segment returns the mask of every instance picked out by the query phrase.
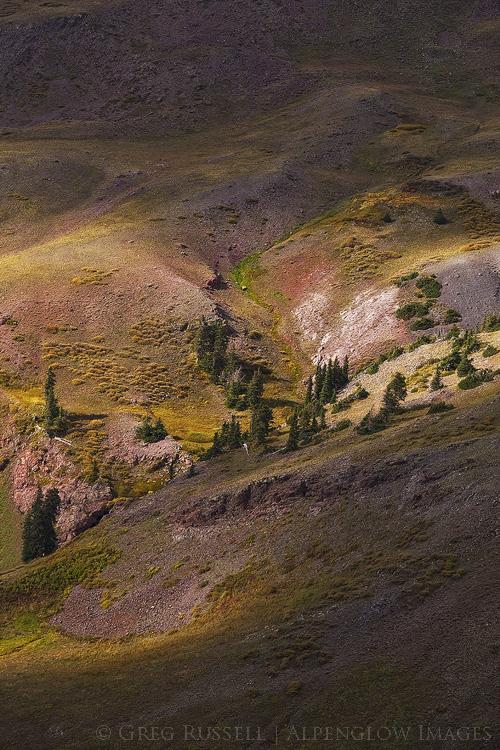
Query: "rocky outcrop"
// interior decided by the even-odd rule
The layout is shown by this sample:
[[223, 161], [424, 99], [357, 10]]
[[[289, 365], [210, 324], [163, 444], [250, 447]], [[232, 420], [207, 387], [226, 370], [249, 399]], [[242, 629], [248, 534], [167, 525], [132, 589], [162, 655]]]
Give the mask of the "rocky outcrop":
[[111, 488], [101, 481], [90, 486], [80, 475], [80, 469], [72, 462], [58, 443], [45, 435], [39, 434], [27, 444], [19, 442], [12, 457], [13, 491], [15, 505], [24, 513], [30, 508], [35, 499], [39, 485], [45, 489], [56, 487], [61, 497], [61, 511], [56, 525], [61, 543], [68, 541], [82, 531], [95, 525], [108, 511], [108, 504], [112, 499]]

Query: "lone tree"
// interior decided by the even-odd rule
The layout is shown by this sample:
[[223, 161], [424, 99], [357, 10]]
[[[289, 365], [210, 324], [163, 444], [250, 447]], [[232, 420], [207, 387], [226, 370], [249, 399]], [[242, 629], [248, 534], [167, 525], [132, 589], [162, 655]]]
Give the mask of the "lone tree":
[[61, 413], [55, 394], [55, 384], [56, 380], [54, 371], [52, 366], [49, 366], [44, 385], [45, 407], [44, 406], [43, 422], [45, 429], [49, 432], [54, 428], [56, 420], [60, 417]]
[[61, 501], [57, 489], [52, 488], [47, 491], [44, 500], [42, 490], [39, 489], [35, 501], [26, 514], [22, 533], [23, 545], [22, 557], [24, 562], [28, 562], [32, 560], [53, 553], [57, 548], [57, 535], [55, 529], [55, 524]]
[[290, 429], [287, 442], [285, 449], [287, 452], [290, 451], [296, 450], [298, 447], [299, 430], [297, 413], [295, 409], [290, 419]]
[[433, 219], [434, 223], [438, 225], [443, 225], [448, 223], [448, 220], [444, 214], [441, 208], [439, 208], [436, 212]]
[[435, 391], [439, 390], [443, 388], [443, 384], [441, 376], [441, 371], [439, 366], [437, 366], [433, 377], [430, 384], [430, 390]]
[[258, 369], [253, 375], [248, 386], [246, 396], [246, 402], [252, 409], [256, 409], [259, 405], [262, 398], [264, 387], [264, 380], [260, 369]]

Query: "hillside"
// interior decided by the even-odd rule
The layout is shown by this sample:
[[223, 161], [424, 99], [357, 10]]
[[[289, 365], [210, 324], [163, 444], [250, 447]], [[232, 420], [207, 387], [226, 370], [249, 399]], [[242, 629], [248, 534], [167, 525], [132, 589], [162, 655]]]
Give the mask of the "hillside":
[[[498, 447], [500, 372], [500, 68], [495, 64], [500, 28], [500, 4], [495, 0], [390, 3], [313, 0], [239, 0], [72, 0], [44, 3], [13, 0], [0, 9], [0, 604], [0, 670], [7, 692], [1, 727], [10, 749], [142, 746], [138, 727], [172, 727], [175, 736], [163, 744], [178, 748], [308, 748], [314, 726], [323, 727], [322, 744], [344, 750], [357, 741], [372, 747], [493, 747], [500, 733], [495, 687], [498, 680]], [[22, 527], [39, 489], [58, 488], [61, 500], [56, 526], [58, 550], [42, 559], [22, 564]], [[406, 743], [399, 736], [325, 738], [326, 727], [411, 727]], [[248, 739], [184, 736], [183, 725], [253, 727]], [[47, 368], [54, 374], [60, 422], [47, 423]], [[163, 421], [163, 439], [148, 443], [135, 433], [149, 419]], [[236, 415], [244, 436], [218, 445]], [[404, 376], [405, 392], [394, 400], [394, 379]], [[263, 393], [251, 396], [251, 384], [262, 375]], [[271, 408], [272, 424], [255, 426]], [[95, 734], [100, 725], [110, 728], [110, 739]]]

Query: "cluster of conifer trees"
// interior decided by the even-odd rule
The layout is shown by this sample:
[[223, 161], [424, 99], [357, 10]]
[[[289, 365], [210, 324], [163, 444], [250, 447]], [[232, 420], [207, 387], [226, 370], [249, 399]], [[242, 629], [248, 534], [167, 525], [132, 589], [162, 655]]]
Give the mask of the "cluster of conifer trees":
[[342, 366], [336, 357], [333, 361], [329, 359], [327, 364], [317, 364], [314, 380], [311, 375], [307, 383], [305, 399], [304, 403], [296, 406], [289, 420], [290, 429], [286, 446], [287, 451], [295, 450], [299, 446], [299, 442], [306, 443], [318, 432], [326, 428], [326, 413], [324, 405], [329, 403], [335, 404], [337, 400], [337, 394], [349, 383], [349, 362], [346, 355]]
[[51, 488], [46, 493], [44, 498], [42, 490], [39, 488], [35, 501], [25, 516], [22, 535], [23, 545], [22, 557], [24, 562], [28, 562], [36, 558], [50, 554], [57, 549], [57, 535], [55, 529], [56, 518], [60, 505], [60, 497], [57, 489]]
[[239, 363], [233, 348], [228, 354], [229, 337], [223, 322], [218, 319], [211, 323], [202, 317], [196, 340], [196, 353], [199, 367], [208, 374], [213, 383], [220, 383], [229, 379], [238, 367]]
[[136, 438], [142, 440], [147, 443], [152, 443], [160, 441], [167, 437], [167, 431], [161, 418], [154, 420], [148, 415], [146, 415], [136, 429]]
[[310, 402], [314, 400], [321, 404], [334, 403], [338, 392], [348, 384], [349, 378], [349, 363], [347, 355], [341, 367], [337, 357], [333, 362], [330, 358], [325, 365], [317, 364], [314, 380], [311, 375], [308, 380], [306, 395], [306, 403]]

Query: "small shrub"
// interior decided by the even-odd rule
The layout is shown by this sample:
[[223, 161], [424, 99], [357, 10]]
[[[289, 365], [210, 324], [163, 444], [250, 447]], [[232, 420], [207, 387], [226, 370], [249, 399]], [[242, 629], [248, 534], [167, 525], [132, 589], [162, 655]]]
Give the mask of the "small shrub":
[[416, 282], [416, 287], [422, 291], [424, 295], [428, 298], [434, 299], [439, 297], [441, 293], [442, 286], [439, 281], [432, 276], [423, 276], [418, 278]]
[[491, 345], [489, 345], [483, 350], [482, 355], [484, 358], [488, 358], [497, 354], [500, 350], [495, 347]]
[[333, 428], [334, 432], [339, 432], [344, 430], [351, 426], [352, 422], [348, 419], [343, 419], [338, 422]]
[[445, 325], [451, 324], [455, 324], [461, 320], [461, 316], [459, 312], [451, 308], [446, 310], [443, 321]]
[[454, 407], [453, 405], [444, 401], [437, 401], [429, 406], [428, 414], [432, 414], [441, 413], [453, 409]]
[[415, 331], [422, 330], [426, 330], [434, 327], [438, 324], [433, 320], [427, 317], [424, 317], [417, 320], [410, 325], [410, 330]]

